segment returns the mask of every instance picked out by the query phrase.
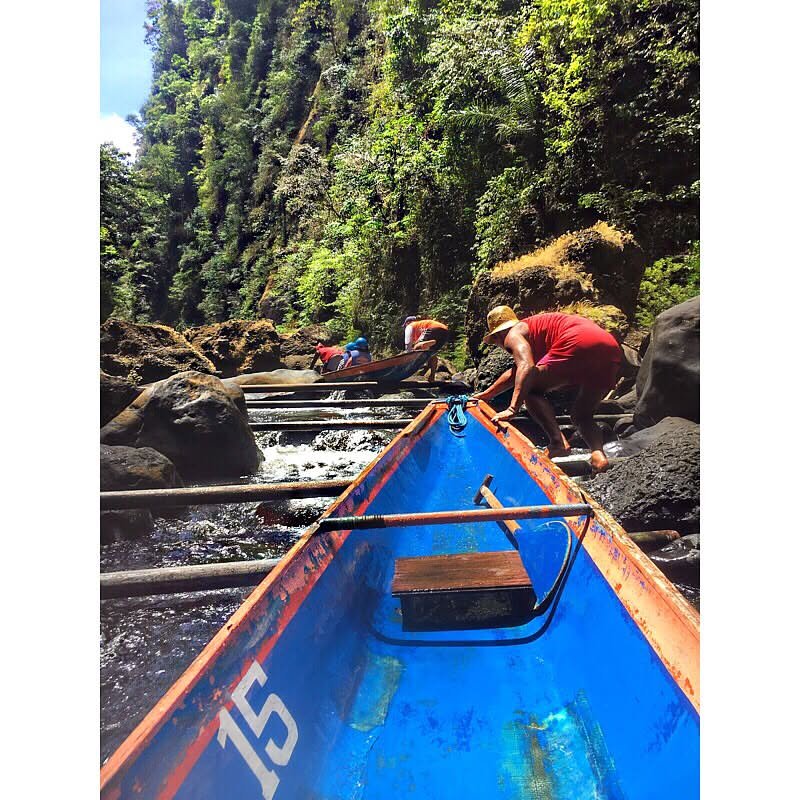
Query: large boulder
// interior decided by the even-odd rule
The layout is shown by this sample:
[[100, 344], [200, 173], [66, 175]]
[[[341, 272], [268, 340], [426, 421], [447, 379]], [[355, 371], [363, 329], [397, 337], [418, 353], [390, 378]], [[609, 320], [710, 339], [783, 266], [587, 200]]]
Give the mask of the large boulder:
[[[158, 488], [171, 488], [182, 485], [182, 481], [172, 462], [160, 453], [148, 447], [136, 448], [121, 446], [100, 445], [100, 491], [131, 490]], [[145, 508], [131, 510], [103, 511], [100, 515], [100, 526], [101, 542], [106, 543], [120, 539], [129, 539], [145, 535], [153, 529], [153, 518], [151, 512]]]
[[472, 287], [467, 306], [466, 329], [469, 351], [477, 365], [483, 352], [482, 339], [486, 332], [486, 314], [490, 308], [502, 304], [511, 306], [521, 317], [544, 311], [562, 309], [588, 316], [621, 337], [627, 330], [627, 319], [633, 316], [644, 266], [644, 253], [630, 234], [621, 232], [601, 222], [590, 228], [563, 235], [549, 245], [509, 262], [505, 262], [478, 276]]
[[607, 472], [596, 476], [584, 484], [593, 497], [613, 515], [627, 530], [638, 531], [673, 529], [685, 534], [699, 532], [700, 516], [700, 441], [699, 426], [690, 427], [676, 424], [634, 455], [616, 464]]
[[699, 296], [671, 308], [657, 316], [651, 332], [650, 341], [641, 363], [636, 384], [638, 398], [634, 418], [637, 427], [647, 427], [668, 416], [681, 417], [699, 422], [700, 418], [700, 300]]
[[500, 375], [514, 365], [514, 360], [512, 356], [503, 349], [499, 347], [491, 347], [483, 358], [479, 362], [475, 379], [475, 387], [478, 392], [483, 391], [489, 387]]
[[286, 367], [295, 370], [311, 368], [311, 364], [316, 354], [315, 346], [320, 342], [325, 345], [335, 345], [337, 340], [325, 325], [315, 324], [301, 328], [291, 334], [281, 335], [280, 347], [281, 359]]
[[267, 371], [281, 367], [280, 339], [271, 320], [252, 320], [232, 319], [227, 321], [189, 329], [185, 333], [187, 340], [216, 366], [223, 377], [230, 377], [238, 374]]
[[153, 447], [171, 460], [185, 479], [195, 480], [237, 477], [255, 471], [263, 457], [248, 423], [244, 394], [236, 384], [225, 384], [218, 378], [187, 370], [146, 388], [129, 407], [101, 429], [101, 444]]
[[693, 421], [675, 417], [666, 417], [653, 426], [639, 430], [619, 441], [609, 443], [605, 449], [608, 456], [619, 457], [629, 457], [639, 453], [647, 447], [660, 441], [676, 442], [686, 434], [699, 437], [699, 424]]
[[133, 323], [110, 317], [100, 327], [100, 367], [109, 375], [126, 378], [130, 382], [139, 385], [157, 381], [182, 371], [190, 370], [211, 374], [217, 372], [214, 364], [191, 345], [183, 335], [165, 325]]
[[111, 420], [125, 408], [137, 397], [141, 390], [133, 383], [123, 378], [109, 375], [101, 370], [100, 375], [100, 423], [101, 427]]
[[182, 480], [174, 465], [166, 456], [150, 447], [113, 446], [100, 444], [100, 491], [130, 490], [170, 488], [183, 485]]

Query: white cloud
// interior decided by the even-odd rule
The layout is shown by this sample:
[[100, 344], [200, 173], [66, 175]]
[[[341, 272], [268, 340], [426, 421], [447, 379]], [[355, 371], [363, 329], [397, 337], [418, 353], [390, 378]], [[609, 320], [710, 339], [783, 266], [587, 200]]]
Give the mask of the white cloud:
[[135, 129], [118, 114], [101, 114], [99, 124], [99, 143], [111, 142], [122, 151], [129, 154], [133, 161], [136, 157]]

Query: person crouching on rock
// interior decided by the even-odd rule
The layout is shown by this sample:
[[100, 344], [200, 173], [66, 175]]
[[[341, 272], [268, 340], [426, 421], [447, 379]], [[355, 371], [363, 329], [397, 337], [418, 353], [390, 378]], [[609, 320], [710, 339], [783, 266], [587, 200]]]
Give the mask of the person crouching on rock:
[[449, 330], [445, 324], [433, 319], [422, 319], [416, 316], [408, 316], [403, 323], [405, 342], [405, 350], [409, 351], [421, 349], [427, 349], [431, 356], [426, 363], [426, 367], [429, 371], [428, 381], [433, 382], [438, 364], [438, 358], [435, 354], [448, 342]]
[[370, 363], [372, 360], [367, 340], [363, 337], [359, 337], [358, 339], [345, 345], [345, 353], [342, 361], [338, 368], [339, 370]]
[[331, 372], [336, 370], [343, 359], [345, 352], [344, 348], [336, 346], [325, 346], [319, 341], [315, 347], [315, 355], [310, 365], [312, 369], [318, 357], [323, 365], [323, 373]]
[[590, 462], [593, 470], [600, 472], [608, 469], [608, 460], [603, 451], [602, 433], [593, 419], [593, 413], [604, 397], [615, 385], [622, 357], [620, 348], [613, 336], [591, 321], [579, 316], [560, 313], [542, 313], [519, 320], [509, 306], [497, 306], [486, 315], [489, 332], [483, 342], [502, 347], [514, 357], [514, 366], [501, 375], [488, 389], [475, 395], [475, 399], [488, 400], [514, 386], [509, 408], [492, 417], [493, 422], [509, 420], [518, 412], [523, 402], [530, 416], [541, 425], [549, 439], [548, 457], [569, 455], [570, 446], [558, 426], [553, 409], [544, 396], [544, 392], [568, 386], [578, 386], [578, 392], [571, 413], [572, 420], [591, 452]]

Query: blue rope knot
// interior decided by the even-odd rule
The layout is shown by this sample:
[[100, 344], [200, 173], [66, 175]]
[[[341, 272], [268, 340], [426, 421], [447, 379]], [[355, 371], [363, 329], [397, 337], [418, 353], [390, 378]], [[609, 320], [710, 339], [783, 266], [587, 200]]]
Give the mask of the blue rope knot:
[[453, 395], [446, 398], [448, 409], [447, 419], [451, 432], [457, 436], [465, 436], [463, 432], [467, 425], [467, 419], [466, 408], [468, 400], [468, 395]]

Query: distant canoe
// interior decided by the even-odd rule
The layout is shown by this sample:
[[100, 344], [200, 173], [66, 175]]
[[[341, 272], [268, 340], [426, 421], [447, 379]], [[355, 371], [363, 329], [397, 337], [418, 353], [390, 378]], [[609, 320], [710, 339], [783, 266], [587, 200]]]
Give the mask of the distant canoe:
[[[608, 798], [688, 800], [699, 796], [699, 615], [628, 537], [622, 528], [513, 427], [491, 425], [488, 405], [471, 405], [461, 436], [450, 431], [444, 402], [433, 402], [403, 430], [306, 533], [270, 575], [257, 588], [100, 771], [103, 798], [347, 798], [351, 800], [499, 798]], [[487, 472], [493, 473], [494, 503], [512, 507], [580, 504], [577, 516], [517, 520], [509, 525], [476, 521], [383, 528], [327, 530], [338, 517], [400, 514], [475, 509], [474, 497]], [[473, 616], [483, 603], [489, 623]]]
[[431, 355], [423, 351], [413, 351], [404, 353], [384, 359], [376, 360], [369, 363], [322, 374], [321, 380], [327, 382], [353, 381], [364, 380], [386, 382], [399, 382], [409, 377], [422, 368]]

